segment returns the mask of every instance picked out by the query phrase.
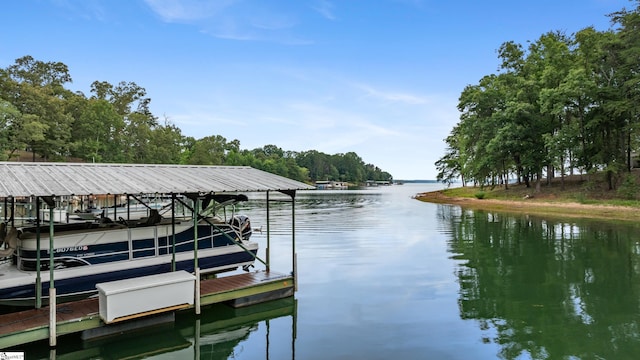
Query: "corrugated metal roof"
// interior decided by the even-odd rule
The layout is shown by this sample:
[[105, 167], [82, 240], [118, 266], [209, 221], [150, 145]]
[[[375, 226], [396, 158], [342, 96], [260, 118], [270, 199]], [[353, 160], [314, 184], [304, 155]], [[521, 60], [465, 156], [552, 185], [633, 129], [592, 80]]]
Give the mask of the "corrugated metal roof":
[[116, 194], [180, 193], [211, 192], [241, 192], [298, 190], [315, 188], [306, 184], [246, 166], [219, 166], [124, 164], [64, 163], [46, 163], [0, 162], [0, 198], [11, 197]]

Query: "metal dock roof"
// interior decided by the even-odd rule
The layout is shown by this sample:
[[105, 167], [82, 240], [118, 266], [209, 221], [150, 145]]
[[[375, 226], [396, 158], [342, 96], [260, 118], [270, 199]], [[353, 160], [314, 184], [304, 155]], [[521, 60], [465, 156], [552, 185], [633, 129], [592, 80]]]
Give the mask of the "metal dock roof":
[[277, 191], [314, 189], [314, 187], [297, 181], [246, 166], [208, 166], [186, 165], [117, 164], [17, 162], [0, 162], [0, 198], [14, 197], [118, 194], [179, 193], [238, 192]]

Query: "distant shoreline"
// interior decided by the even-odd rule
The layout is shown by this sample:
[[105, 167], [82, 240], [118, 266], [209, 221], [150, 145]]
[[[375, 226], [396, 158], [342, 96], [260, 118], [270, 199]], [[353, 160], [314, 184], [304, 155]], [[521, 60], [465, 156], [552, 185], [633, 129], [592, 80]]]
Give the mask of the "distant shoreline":
[[439, 183], [439, 181], [435, 180], [426, 180], [420, 179], [408, 180], [394, 179], [394, 184], [395, 182], [410, 183]]

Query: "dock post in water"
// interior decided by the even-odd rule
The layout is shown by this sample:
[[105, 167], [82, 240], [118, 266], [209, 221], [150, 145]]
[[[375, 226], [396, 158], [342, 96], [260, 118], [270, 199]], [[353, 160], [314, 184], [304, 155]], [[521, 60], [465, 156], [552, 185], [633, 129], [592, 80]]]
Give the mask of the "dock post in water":
[[49, 345], [54, 348], [57, 344], [57, 339], [56, 329], [57, 325], [56, 312], [56, 288], [49, 288], [49, 313], [50, 317], [49, 322]]
[[266, 229], [267, 233], [266, 238], [267, 242], [266, 251], [266, 271], [269, 272], [270, 270], [270, 200], [269, 195], [270, 193], [268, 189], [266, 192]]
[[296, 292], [298, 291], [298, 287], [297, 268], [297, 253], [294, 253], [293, 258], [293, 276], [294, 288], [294, 292]]
[[296, 251], [295, 232], [295, 192], [291, 195], [292, 201], [291, 200], [292, 205], [292, 268], [293, 266], [292, 272], [294, 284], [294, 292], [297, 292], [298, 288], [297, 283], [298, 285], [297, 276], [297, 255]]
[[195, 272], [195, 298], [194, 300], [195, 312], [198, 315], [202, 314], [201, 313], [201, 301], [200, 280], [200, 269], [196, 267]]
[[195, 295], [195, 311], [196, 315], [201, 315], [200, 300], [200, 271], [198, 261], [198, 232], [199, 210], [199, 200], [197, 195], [193, 198], [194, 204], [194, 209], [193, 213], [194, 223], [194, 270], [196, 278]]

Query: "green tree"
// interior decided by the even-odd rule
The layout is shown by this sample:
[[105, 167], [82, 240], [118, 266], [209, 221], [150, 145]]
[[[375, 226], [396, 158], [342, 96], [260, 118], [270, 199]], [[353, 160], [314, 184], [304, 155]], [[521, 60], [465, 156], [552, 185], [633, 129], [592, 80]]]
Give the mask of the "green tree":
[[[502, 159], [504, 153], [497, 147], [498, 143], [492, 141], [501, 127], [505, 105], [505, 97], [502, 82], [497, 75], [490, 75], [482, 78], [478, 85], [468, 85], [463, 91], [460, 97], [458, 108], [461, 112], [460, 122], [453, 130], [448, 142], [450, 147], [449, 154], [459, 154], [464, 156], [454, 162], [451, 158], [443, 159], [440, 165], [451, 164], [465, 178], [481, 185], [489, 183], [496, 175], [501, 174], [504, 166]], [[451, 171], [451, 169], [443, 168], [445, 170]], [[509, 75], [500, 75], [504, 77]]]
[[31, 86], [40, 87], [45, 87], [49, 86], [56, 87], [62, 87], [67, 83], [71, 83], [72, 79], [69, 73], [68, 67], [64, 64], [60, 62], [45, 62], [36, 60], [31, 56], [27, 55], [15, 60], [15, 63], [7, 68], [7, 72], [14, 81], [27, 84]]
[[92, 98], [87, 100], [84, 105], [80, 110], [72, 131], [73, 147], [73, 155], [92, 162], [114, 162], [118, 160], [124, 161], [124, 158], [117, 158], [121, 156], [120, 150], [112, 140], [119, 135], [114, 133], [123, 126], [119, 124], [122, 120], [113, 107], [111, 103], [103, 99]]
[[196, 141], [191, 151], [188, 161], [189, 164], [206, 165], [221, 165], [225, 164], [226, 153], [233, 145], [230, 147], [225, 138], [219, 135], [214, 136], [208, 136]]
[[7, 101], [0, 99], [0, 160], [4, 161], [10, 159], [15, 151], [24, 145], [18, 141], [17, 134], [21, 131], [21, 127], [23, 124], [22, 119], [22, 115], [17, 108]]
[[156, 126], [151, 132], [148, 146], [150, 151], [146, 162], [150, 163], [175, 164], [180, 163], [184, 141], [184, 137], [182, 134], [180, 129], [165, 118], [164, 125]]
[[170, 163], [221, 165], [246, 165], [303, 181], [324, 179], [360, 182], [367, 178], [389, 180], [391, 175], [370, 164], [365, 165], [360, 157], [354, 153], [329, 155], [315, 151], [301, 153], [284, 150], [272, 144], [251, 150], [241, 150], [239, 140], [228, 141], [220, 135], [206, 136], [200, 139], [183, 136], [179, 128], [165, 119], [164, 124], [160, 124], [149, 108], [150, 101], [144, 88], [133, 82], [121, 82], [115, 85], [105, 81], [96, 81], [91, 84], [91, 94], [89, 98], [80, 92], [74, 93], [64, 87], [72, 81], [67, 66], [59, 62], [45, 62], [26, 56], [16, 60], [15, 64], [0, 70], [0, 159], [6, 159], [19, 149], [32, 150], [34, 159], [38, 158], [50, 161], [64, 160], [71, 156], [94, 162]]
[[466, 180], [463, 169], [465, 163], [461, 146], [461, 136], [459, 132], [460, 127], [456, 125], [451, 132], [451, 133], [445, 140], [447, 147], [445, 151], [445, 155], [436, 161], [435, 165], [438, 172], [436, 180], [445, 184], [450, 185], [459, 178], [460, 178], [464, 187], [466, 183]]
[[[29, 129], [46, 132], [43, 139], [39, 134], [31, 136], [22, 133], [21, 137], [30, 139], [28, 143], [34, 153], [38, 153], [45, 159], [60, 159], [69, 154], [69, 141], [71, 137], [71, 126], [74, 120], [65, 110], [66, 99], [73, 94], [64, 88], [65, 84], [72, 81], [67, 66], [59, 62], [44, 62], [35, 60], [30, 56], [25, 56], [16, 60], [14, 65], [9, 66], [4, 72], [1, 97], [10, 102], [23, 114], [23, 120], [28, 121], [28, 126], [22, 126], [23, 132]], [[30, 115], [27, 120], [26, 115]]]
[[624, 95], [621, 97], [620, 101], [616, 103], [620, 112], [624, 113], [626, 120], [626, 164], [627, 170], [631, 170], [631, 157], [632, 149], [637, 147], [640, 142], [640, 58], [640, 1], [636, 1], [636, 8], [631, 11], [624, 9], [610, 15], [612, 22], [620, 27], [616, 35], [619, 42], [618, 52], [620, 65], [619, 64], [620, 81], [619, 85]]

